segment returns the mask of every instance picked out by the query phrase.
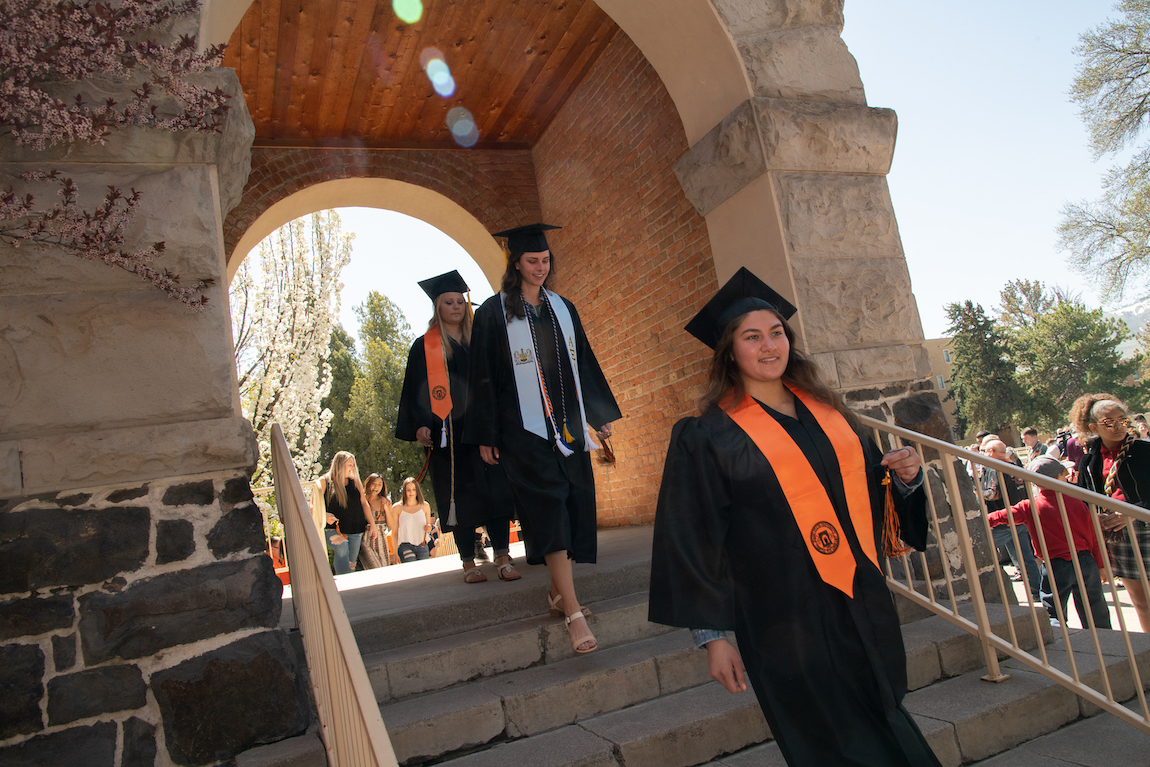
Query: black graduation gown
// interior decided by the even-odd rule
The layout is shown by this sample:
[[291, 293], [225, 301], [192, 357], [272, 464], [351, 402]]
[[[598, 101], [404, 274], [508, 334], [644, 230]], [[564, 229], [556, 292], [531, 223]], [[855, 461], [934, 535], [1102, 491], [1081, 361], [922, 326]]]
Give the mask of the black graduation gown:
[[451, 344], [452, 356], [446, 361], [452, 400], [452, 416], [449, 423], [449, 433], [455, 448], [455, 480], [456, 526], [447, 525], [451, 498], [451, 459], [450, 446], [440, 447], [442, 422], [432, 411], [427, 379], [426, 357], [423, 337], [416, 339], [410, 351], [397, 415], [396, 438], [415, 442], [417, 429], [425, 426], [430, 429], [433, 445], [429, 468], [441, 524], [446, 530], [457, 533], [456, 542], [470, 541], [476, 527], [489, 524], [506, 524], [513, 514], [513, 500], [510, 487], [502, 467], [489, 465], [482, 461], [477, 446], [465, 444], [462, 439], [468, 412], [468, 382], [469, 350], [444, 334]]
[[[535, 323], [541, 368], [559, 420], [566, 409], [570, 434], [575, 438], [574, 454], [565, 458], [557, 449], [548, 423], [549, 440], [523, 429], [501, 299], [497, 293], [479, 308], [474, 319], [470, 378], [472, 401], [464, 439], [468, 444], [496, 446], [516, 497], [529, 564], [543, 564], [545, 554], [565, 550], [577, 562], [595, 562], [597, 554], [595, 487], [589, 452], [585, 451], [573, 376], [568, 354], [558, 354], [550, 311], [543, 310]], [[591, 348], [574, 306], [563, 298], [572, 318], [584, 408], [588, 421], [595, 429], [622, 416]]]
[[[781, 750], [791, 767], [834, 767], [844, 765], [936, 767], [939, 763], [901, 702], [906, 692], [906, 659], [897, 614], [882, 573], [862, 553], [846, 506], [845, 493], [833, 447], [806, 406], [796, 399], [797, 420], [767, 409], [787, 430], [823, 482], [857, 561], [853, 599], [821, 581], [772, 467], [744, 431], [721, 409], [679, 422], [674, 428], [662, 480], [654, 532], [649, 617], [654, 622], [681, 627], [734, 630], [748, 677]], [[904, 541], [922, 550], [926, 542], [925, 494], [921, 487], [905, 499], [893, 490]], [[864, 442], [874, 526], [864, 533], [881, 542], [884, 491], [879, 450], [869, 441]]]

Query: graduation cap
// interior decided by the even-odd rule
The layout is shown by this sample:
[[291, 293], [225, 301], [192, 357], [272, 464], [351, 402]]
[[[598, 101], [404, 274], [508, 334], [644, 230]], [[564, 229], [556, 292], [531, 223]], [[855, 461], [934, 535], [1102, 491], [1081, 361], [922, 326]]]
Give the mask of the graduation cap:
[[509, 252], [541, 252], [549, 249], [545, 234], [545, 231], [559, 229], [563, 227], [554, 226], [541, 223], [536, 223], [511, 229], [496, 233], [492, 236], [507, 238], [507, 248]]
[[728, 324], [735, 318], [752, 311], [763, 309], [774, 311], [788, 321], [798, 309], [746, 268], [742, 266], [684, 328], [709, 347], [714, 349]]
[[467, 293], [469, 289], [466, 283], [456, 269], [452, 271], [418, 282], [419, 285], [434, 303], [437, 297], [447, 292]]

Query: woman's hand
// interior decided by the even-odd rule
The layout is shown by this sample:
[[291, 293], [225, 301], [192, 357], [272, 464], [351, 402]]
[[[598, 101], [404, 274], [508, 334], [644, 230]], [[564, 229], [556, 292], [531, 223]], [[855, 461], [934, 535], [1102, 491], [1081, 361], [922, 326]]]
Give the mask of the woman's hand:
[[432, 447], [433, 445], [431, 434], [431, 430], [425, 426], [417, 429], [416, 435], [417, 441], [425, 447]]
[[1108, 531], [1120, 528], [1125, 525], [1125, 515], [1117, 512], [1105, 513], [1099, 515], [1099, 522], [1103, 531]]
[[740, 655], [735, 647], [727, 639], [721, 638], [707, 643], [706, 647], [711, 678], [717, 681], [731, 693], [738, 693], [746, 690], [744, 670]]
[[904, 447], [884, 454], [881, 464], [896, 473], [904, 483], [910, 483], [916, 478], [921, 467], [921, 460], [916, 450], [910, 447]]
[[337, 520], [336, 516], [330, 513], [326, 513], [326, 524], [330, 525], [336, 524]]
[[480, 445], [480, 449], [481, 457], [484, 462], [490, 465], [497, 465], [499, 461], [499, 451], [497, 447]]
[[608, 422], [601, 425], [597, 431], [598, 435], [602, 438], [607, 438], [611, 436], [612, 432], [612, 422]]

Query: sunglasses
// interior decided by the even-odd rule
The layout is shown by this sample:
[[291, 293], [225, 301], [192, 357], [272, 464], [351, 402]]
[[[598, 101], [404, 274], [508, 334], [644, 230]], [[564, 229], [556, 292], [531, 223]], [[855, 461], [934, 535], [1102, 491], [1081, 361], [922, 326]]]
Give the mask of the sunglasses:
[[1127, 418], [1116, 419], [1103, 418], [1098, 423], [1102, 426], [1108, 429], [1113, 429], [1117, 426], [1121, 426], [1123, 428], [1128, 428], [1131, 424], [1131, 420]]

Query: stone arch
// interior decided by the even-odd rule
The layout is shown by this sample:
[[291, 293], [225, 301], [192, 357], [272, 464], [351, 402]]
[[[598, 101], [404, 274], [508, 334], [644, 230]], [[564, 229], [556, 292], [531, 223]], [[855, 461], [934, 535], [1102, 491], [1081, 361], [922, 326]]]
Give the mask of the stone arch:
[[502, 253], [488, 232], [538, 218], [539, 207], [529, 152], [493, 153], [397, 151], [290, 149], [253, 149], [252, 173], [240, 204], [225, 218], [224, 231], [229, 281], [250, 249], [277, 227], [303, 214], [326, 208], [357, 206], [385, 208], [417, 217], [447, 233], [470, 253], [495, 285], [503, 271]]

